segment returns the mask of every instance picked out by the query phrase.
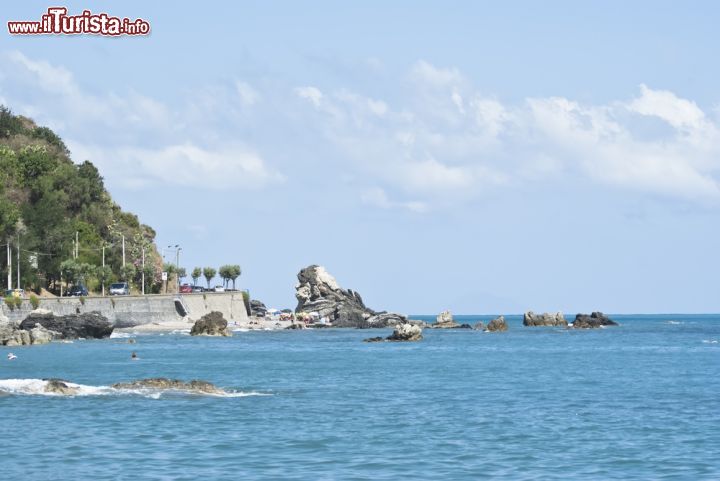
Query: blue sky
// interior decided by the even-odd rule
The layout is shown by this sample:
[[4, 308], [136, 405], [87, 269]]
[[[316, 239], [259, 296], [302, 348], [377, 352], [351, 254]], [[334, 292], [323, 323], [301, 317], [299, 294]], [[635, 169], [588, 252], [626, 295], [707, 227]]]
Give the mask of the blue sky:
[[[150, 21], [153, 34], [138, 38], [0, 36], [0, 102], [56, 130], [65, 139], [76, 161], [89, 159], [99, 167], [115, 200], [158, 230], [158, 245], [182, 244], [181, 264], [187, 267], [239, 263], [243, 269], [240, 285], [271, 306], [294, 307], [295, 273], [309, 263], [323, 264], [344, 287], [358, 290], [371, 308], [430, 314], [448, 308], [458, 313], [512, 313], [527, 310], [633, 312], [718, 312], [720, 181], [720, 92], [717, 87], [718, 6], [712, 2], [548, 2], [397, 2], [247, 2], [173, 3], [173, 9], [146, 2], [67, 2], [71, 14], [83, 9]], [[4, 20], [37, 20], [50, 4], [29, 1], [3, 7]]]

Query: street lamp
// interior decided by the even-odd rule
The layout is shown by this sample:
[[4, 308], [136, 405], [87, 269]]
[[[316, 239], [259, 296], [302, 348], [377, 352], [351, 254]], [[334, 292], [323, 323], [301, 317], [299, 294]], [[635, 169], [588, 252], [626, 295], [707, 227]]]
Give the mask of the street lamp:
[[179, 254], [182, 249], [179, 244], [177, 244], [173, 246], [171, 245], [167, 246], [167, 249], [171, 249], [170, 250], [174, 249], [176, 254], [176, 293], [179, 293], [180, 282], [179, 273]]

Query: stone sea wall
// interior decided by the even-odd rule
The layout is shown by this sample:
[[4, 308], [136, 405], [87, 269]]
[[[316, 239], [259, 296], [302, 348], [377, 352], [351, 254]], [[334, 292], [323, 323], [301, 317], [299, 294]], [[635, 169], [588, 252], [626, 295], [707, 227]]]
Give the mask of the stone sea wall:
[[[79, 298], [54, 298], [40, 299], [40, 308], [47, 309], [58, 315], [63, 315], [98, 311], [117, 327], [125, 327], [153, 323], [158, 323], [182, 320], [195, 321], [212, 311], [220, 311], [227, 320], [240, 322], [248, 319], [241, 292], [205, 293], [174, 295], [123, 296], [105, 297], [86, 297], [83, 304]], [[11, 320], [22, 321], [33, 309], [30, 302], [26, 300], [19, 309], [10, 310], [4, 303], [1, 304], [3, 314]], [[182, 302], [176, 304], [176, 298]]]

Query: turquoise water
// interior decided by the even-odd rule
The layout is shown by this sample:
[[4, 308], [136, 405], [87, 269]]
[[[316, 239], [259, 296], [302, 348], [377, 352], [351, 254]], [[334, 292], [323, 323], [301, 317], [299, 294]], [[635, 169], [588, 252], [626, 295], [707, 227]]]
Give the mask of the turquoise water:
[[[88, 386], [88, 396], [64, 397], [17, 393], [0, 397], [3, 439], [0, 473], [1, 479], [158, 479], [355, 479], [360, 480], [509, 478], [514, 479], [720, 479], [720, 316], [615, 316], [622, 327], [579, 332], [548, 328], [523, 328], [519, 317], [509, 317], [510, 332], [497, 334], [460, 330], [426, 332], [423, 342], [368, 344], [360, 341], [380, 331], [346, 330], [239, 332], [231, 339], [190, 337], [182, 334], [137, 336], [135, 345], [122, 338], [0, 350], [0, 385], [16, 385], [30, 379], [58, 377]], [[113, 393], [100, 387], [116, 382], [156, 376], [209, 380], [238, 397]], [[487, 316], [460, 316], [461, 322], [491, 319]], [[12, 362], [5, 358], [10, 350], [19, 357]], [[130, 352], [137, 351], [140, 361], [130, 361]]]

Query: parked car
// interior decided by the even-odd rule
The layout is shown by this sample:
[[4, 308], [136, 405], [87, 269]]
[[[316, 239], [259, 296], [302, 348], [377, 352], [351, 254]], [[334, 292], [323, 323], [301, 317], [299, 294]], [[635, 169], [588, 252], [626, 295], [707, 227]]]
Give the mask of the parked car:
[[188, 284], [184, 284], [180, 286], [179, 291], [181, 293], [189, 293], [193, 292], [193, 286], [192, 286]]
[[219, 286], [214, 286], [216, 287], [212, 290], [215, 292], [225, 292], [225, 288], [223, 286], [217, 285]]
[[191, 292], [194, 293], [200, 293], [205, 292], [205, 288], [204, 288], [201, 286], [192, 286], [191, 288]]
[[130, 291], [129, 288], [129, 284], [126, 282], [121, 282], [119, 283], [114, 283], [110, 285], [109, 293], [112, 297], [112, 295], [129, 295]]
[[10, 296], [18, 298], [22, 298], [24, 299], [26, 297], [24, 289], [9, 289], [5, 291], [5, 295], [6, 297]]
[[74, 286], [68, 291], [67, 296], [88, 296], [88, 291], [87, 289], [84, 285], [81, 284]]

